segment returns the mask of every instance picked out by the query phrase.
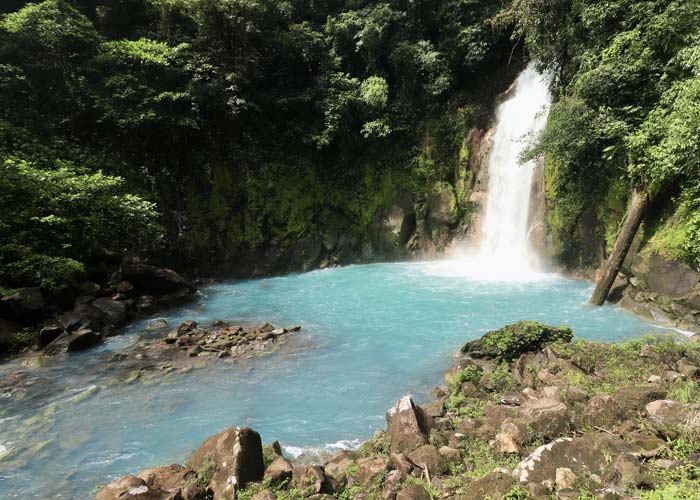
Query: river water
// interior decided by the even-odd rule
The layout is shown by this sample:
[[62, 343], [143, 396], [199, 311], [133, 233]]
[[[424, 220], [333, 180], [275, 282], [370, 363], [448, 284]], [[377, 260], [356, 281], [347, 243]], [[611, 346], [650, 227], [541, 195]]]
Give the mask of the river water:
[[407, 392], [422, 401], [431, 387], [441, 383], [441, 373], [450, 366], [460, 345], [488, 331], [522, 319], [570, 325], [578, 337], [608, 341], [636, 337], [655, 328], [634, 316], [611, 306], [591, 308], [585, 304], [592, 287], [590, 283], [542, 273], [517, 282], [476, 280], [463, 273], [452, 273], [460, 261], [440, 261], [350, 266], [276, 278], [219, 284], [204, 289], [197, 303], [164, 315], [173, 326], [188, 318], [204, 323], [218, 319], [255, 324], [266, 320], [278, 326], [301, 324], [302, 331], [290, 337], [291, 349], [267, 357], [234, 364], [215, 362], [209, 368], [164, 378], [159, 382], [137, 379], [124, 384], [124, 373], [111, 373], [109, 360], [113, 353], [135, 341], [145, 330], [145, 320], [131, 325], [124, 336], [114, 337], [97, 350], [61, 356], [38, 368], [22, 369], [16, 361], [0, 366], [0, 376], [23, 371], [34, 384], [26, 390], [0, 396], [0, 468], [0, 498], [88, 498], [93, 488], [114, 478], [150, 466], [183, 461], [207, 437], [228, 426], [247, 425], [260, 432], [265, 442], [280, 440], [292, 456], [304, 449], [333, 449], [352, 446], [384, 426], [384, 411]]

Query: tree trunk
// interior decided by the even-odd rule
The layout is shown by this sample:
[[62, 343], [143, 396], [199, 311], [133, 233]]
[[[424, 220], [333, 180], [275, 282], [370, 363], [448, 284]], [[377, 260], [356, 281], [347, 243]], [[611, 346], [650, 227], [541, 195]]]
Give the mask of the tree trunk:
[[589, 302], [594, 305], [600, 306], [603, 305], [625, 259], [640, 225], [648, 202], [647, 195], [645, 191], [634, 189], [621, 229], [614, 245], [613, 250], [605, 266], [603, 274], [598, 282]]

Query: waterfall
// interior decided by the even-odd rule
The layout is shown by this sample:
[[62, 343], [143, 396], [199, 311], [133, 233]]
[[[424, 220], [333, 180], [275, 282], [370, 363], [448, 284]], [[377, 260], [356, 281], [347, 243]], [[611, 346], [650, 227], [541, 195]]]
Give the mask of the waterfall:
[[532, 179], [536, 161], [521, 164], [519, 158], [532, 139], [541, 133], [544, 128], [551, 99], [547, 78], [536, 71], [531, 62], [517, 79], [509, 99], [502, 103], [497, 110], [497, 118], [492, 148], [488, 160], [487, 204], [482, 232], [483, 236], [477, 257], [482, 265], [503, 270], [539, 270], [539, 264], [536, 254], [531, 249], [528, 224]]
[[537, 165], [536, 161], [521, 163], [520, 156], [532, 142], [544, 129], [551, 100], [547, 76], [538, 73], [531, 62], [518, 77], [509, 91], [508, 97], [498, 108], [487, 169], [488, 180], [481, 189], [486, 191], [485, 215], [481, 229], [482, 237], [478, 248], [466, 247], [462, 244], [453, 249], [453, 258], [434, 265], [433, 272], [452, 276], [459, 275], [481, 280], [527, 281], [551, 276], [543, 273], [537, 254], [533, 251], [530, 239], [529, 215], [532, 192], [533, 174]]

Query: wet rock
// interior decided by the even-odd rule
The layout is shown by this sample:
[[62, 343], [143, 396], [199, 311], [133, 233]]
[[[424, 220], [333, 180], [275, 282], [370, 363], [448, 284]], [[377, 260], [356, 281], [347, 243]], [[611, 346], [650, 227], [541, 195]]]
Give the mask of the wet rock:
[[197, 291], [195, 287], [176, 272], [169, 269], [160, 268], [149, 265], [137, 263], [132, 263], [122, 267], [122, 276], [139, 289], [157, 295], [173, 293], [183, 289], [191, 294]]
[[101, 335], [91, 329], [86, 328], [82, 328], [68, 337], [67, 342], [67, 351], [80, 351], [94, 346], [98, 344], [102, 341]]
[[420, 485], [416, 484], [411, 484], [398, 491], [396, 495], [396, 500], [431, 500], [431, 496], [426, 490], [425, 488]]
[[446, 472], [449, 469], [448, 464], [444, 457], [440, 453], [436, 446], [430, 444], [426, 444], [409, 453], [408, 458], [415, 464], [423, 469], [427, 469], [431, 475], [441, 474]]
[[279, 484], [291, 478], [293, 469], [291, 464], [286, 459], [280, 455], [275, 458], [265, 471], [264, 477], [273, 485]]
[[141, 295], [136, 299], [135, 306], [136, 310], [141, 314], [147, 315], [155, 313], [156, 308], [156, 299], [151, 295]]
[[462, 348], [462, 352], [476, 358], [500, 358], [512, 360], [526, 353], [540, 350], [550, 344], [558, 342], [570, 342], [573, 337], [573, 333], [569, 327], [554, 327], [531, 321], [522, 321], [498, 330], [487, 333], [479, 339], [469, 342]]
[[196, 329], [198, 324], [194, 321], [192, 320], [188, 320], [181, 323], [177, 330], [178, 334], [183, 334], [188, 333]]
[[103, 324], [103, 320], [105, 316], [104, 312], [88, 304], [82, 304], [77, 306], [74, 310], [63, 314], [61, 320], [61, 325], [65, 330], [70, 331], [77, 330], [81, 328], [90, 328], [99, 329]]
[[386, 412], [387, 430], [390, 440], [392, 451], [400, 451], [409, 452], [417, 447], [427, 443], [429, 430], [427, 425], [426, 418], [419, 407], [414, 404], [410, 396], [404, 396], [391, 408]]
[[29, 322], [34, 321], [40, 317], [41, 313], [46, 306], [46, 302], [39, 287], [27, 287], [25, 288], [20, 288], [10, 295], [4, 296], [0, 299], [0, 317], [23, 322]]
[[104, 322], [115, 327], [121, 326], [127, 320], [127, 308], [125, 302], [113, 300], [109, 298], [104, 297], [95, 300], [90, 305], [104, 313]]
[[46, 346], [58, 338], [64, 332], [63, 328], [57, 325], [51, 325], [43, 327], [40, 331], [39, 336], [39, 346], [42, 348]]
[[261, 439], [258, 433], [246, 427], [227, 429], [206, 440], [188, 461], [187, 466], [196, 471], [207, 471], [207, 476], [211, 478], [208, 485], [216, 498], [234, 497], [234, 491], [245, 487], [248, 483], [262, 480], [265, 472]]

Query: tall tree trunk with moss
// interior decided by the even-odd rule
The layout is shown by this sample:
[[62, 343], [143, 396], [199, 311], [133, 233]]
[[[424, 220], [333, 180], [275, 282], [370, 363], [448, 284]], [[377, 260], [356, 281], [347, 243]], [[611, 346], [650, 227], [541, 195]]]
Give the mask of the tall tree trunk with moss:
[[614, 245], [613, 250], [605, 266], [603, 274], [599, 280], [589, 302], [594, 305], [600, 306], [604, 304], [611, 288], [620, 270], [642, 221], [644, 213], [648, 203], [647, 191], [634, 188], [629, 205], [620, 231]]

